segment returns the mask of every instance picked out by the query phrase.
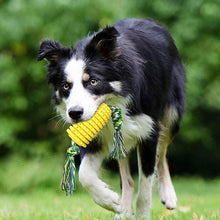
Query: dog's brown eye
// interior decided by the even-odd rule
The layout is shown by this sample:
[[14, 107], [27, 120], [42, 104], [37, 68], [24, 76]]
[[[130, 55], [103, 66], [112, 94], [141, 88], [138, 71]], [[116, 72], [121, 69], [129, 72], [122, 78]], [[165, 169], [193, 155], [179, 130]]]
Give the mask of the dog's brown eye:
[[95, 86], [98, 84], [98, 81], [94, 79], [93, 78], [90, 82], [90, 85]]
[[66, 90], [70, 90], [68, 89], [70, 88], [68, 83], [65, 83], [63, 87], [65, 91]]

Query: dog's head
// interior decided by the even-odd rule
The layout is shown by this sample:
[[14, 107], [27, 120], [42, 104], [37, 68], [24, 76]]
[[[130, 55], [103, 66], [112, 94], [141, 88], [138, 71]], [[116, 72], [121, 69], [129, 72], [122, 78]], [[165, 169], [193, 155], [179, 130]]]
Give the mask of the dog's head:
[[122, 94], [122, 83], [120, 80], [121, 73], [118, 67], [118, 62], [120, 55], [120, 50], [117, 44], [117, 39], [119, 35], [118, 31], [113, 27], [107, 27], [93, 36], [85, 39], [79, 43], [76, 47], [69, 47], [69, 48], [62, 46], [59, 42], [48, 39], [42, 41], [40, 46], [38, 60], [46, 59], [48, 62], [48, 82], [52, 84], [54, 88], [53, 97], [58, 110], [66, 122], [73, 123], [90, 119], [102, 102], [111, 97], [117, 96]]

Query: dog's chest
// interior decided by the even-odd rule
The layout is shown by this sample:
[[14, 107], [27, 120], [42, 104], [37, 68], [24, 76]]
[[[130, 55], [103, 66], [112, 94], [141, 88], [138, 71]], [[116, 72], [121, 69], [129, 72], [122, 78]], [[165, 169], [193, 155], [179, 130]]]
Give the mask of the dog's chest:
[[[129, 152], [132, 148], [136, 147], [138, 143], [138, 141], [148, 138], [153, 130], [153, 122], [152, 118], [147, 115], [143, 114], [141, 114], [134, 116], [129, 116], [125, 114], [123, 114], [123, 116], [122, 135], [123, 136], [125, 149]], [[106, 126], [103, 129], [100, 133], [99, 137], [104, 148], [110, 152], [112, 151], [113, 147], [113, 136], [115, 131], [111, 119], [110, 119]]]

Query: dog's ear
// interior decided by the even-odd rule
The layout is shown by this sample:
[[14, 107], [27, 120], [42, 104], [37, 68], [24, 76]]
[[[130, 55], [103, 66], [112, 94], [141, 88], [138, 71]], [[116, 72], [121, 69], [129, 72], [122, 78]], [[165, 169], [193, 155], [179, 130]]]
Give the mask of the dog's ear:
[[85, 49], [86, 55], [87, 57], [91, 57], [97, 54], [97, 53], [102, 56], [108, 59], [113, 60], [120, 55], [120, 51], [118, 47], [117, 46], [117, 38], [119, 35], [118, 31], [113, 27], [110, 27], [108, 26], [102, 30], [95, 35], [87, 45]]
[[38, 58], [38, 62], [39, 61], [45, 58], [47, 60], [50, 62], [57, 62], [57, 61], [62, 54], [65, 49], [59, 42], [51, 39], [46, 39], [42, 41], [39, 48]]

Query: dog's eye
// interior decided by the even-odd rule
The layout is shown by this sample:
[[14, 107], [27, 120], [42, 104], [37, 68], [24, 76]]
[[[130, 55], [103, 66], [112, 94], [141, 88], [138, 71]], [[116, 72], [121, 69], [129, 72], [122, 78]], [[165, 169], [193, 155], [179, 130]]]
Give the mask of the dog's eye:
[[70, 88], [69, 84], [67, 83], [65, 83], [63, 87], [64, 90], [69, 90]]
[[98, 84], [98, 80], [94, 79], [90, 80], [89, 84], [93, 86], [96, 86]]

